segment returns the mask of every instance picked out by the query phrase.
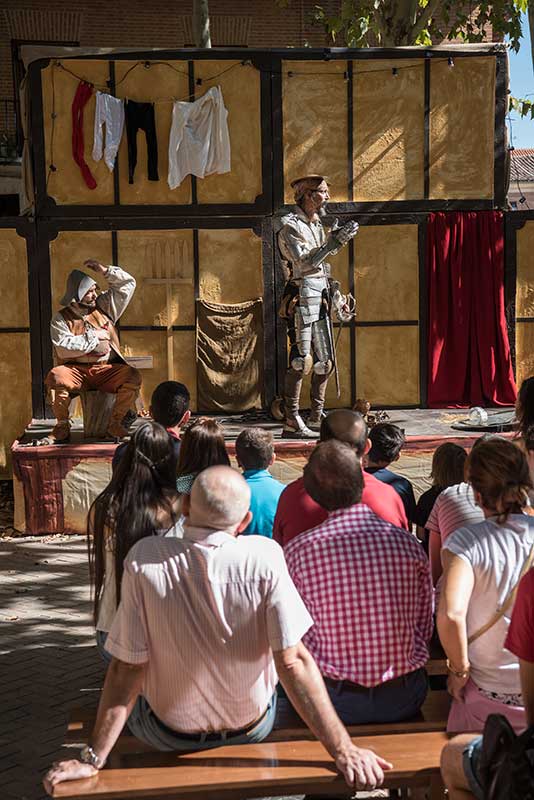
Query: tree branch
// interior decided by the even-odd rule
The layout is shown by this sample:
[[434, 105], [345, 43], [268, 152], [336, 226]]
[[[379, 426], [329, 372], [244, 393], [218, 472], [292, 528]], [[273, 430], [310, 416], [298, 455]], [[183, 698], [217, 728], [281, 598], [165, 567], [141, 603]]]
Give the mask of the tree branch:
[[441, 0], [429, 0], [426, 7], [422, 11], [421, 15], [416, 20], [410, 31], [410, 37], [411, 43], [414, 43], [419, 35], [427, 26], [429, 21], [441, 5]]

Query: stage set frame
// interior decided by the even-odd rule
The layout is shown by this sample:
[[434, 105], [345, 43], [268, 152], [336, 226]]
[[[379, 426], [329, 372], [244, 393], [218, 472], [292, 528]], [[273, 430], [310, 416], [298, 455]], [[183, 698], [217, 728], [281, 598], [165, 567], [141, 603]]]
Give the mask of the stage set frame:
[[[370, 297], [370, 273], [359, 254], [372, 252], [375, 241], [390, 241], [390, 255], [395, 251], [395, 231], [407, 236], [414, 255], [409, 277], [414, 295], [406, 301], [412, 313], [395, 315], [363, 313], [341, 330], [342, 398], [336, 402], [331, 388], [328, 393], [332, 404], [348, 405], [367, 392], [362, 376], [366, 376], [365, 343], [372, 336], [383, 336], [383, 351], [400, 334], [406, 346], [418, 348], [412, 383], [397, 399], [392, 395], [370, 398], [383, 407], [425, 407], [427, 403], [427, 360], [428, 299], [425, 264], [426, 222], [431, 211], [480, 211], [506, 208], [506, 149], [505, 120], [508, 80], [507, 54], [500, 45], [483, 46], [352, 50], [347, 49], [219, 50], [165, 50], [82, 54], [56, 57], [66, 66], [76, 61], [75, 73], [83, 74], [83, 61], [107, 65], [106, 80], [110, 92], [115, 95], [127, 62], [146, 62], [146, 72], [165, 62], [182, 65], [182, 82], [191, 101], [199, 95], [204, 61], [221, 65], [221, 83], [226, 62], [245, 76], [258, 73], [259, 191], [250, 202], [205, 202], [205, 189], [199, 200], [199, 180], [192, 178], [187, 203], [141, 203], [125, 198], [124, 160], [116, 159], [111, 203], [57, 202], [47, 186], [54, 183], [46, 132], [50, 114], [44, 98], [44, 72], [57, 58], [35, 60], [29, 65], [30, 131], [35, 200], [33, 217], [1, 220], [0, 231], [11, 228], [26, 240], [28, 279], [28, 325], [0, 328], [0, 335], [15, 330], [30, 337], [32, 415], [36, 420], [51, 416], [42, 383], [53, 361], [48, 329], [52, 311], [51, 245], [62, 234], [78, 232], [109, 232], [113, 259], [118, 255], [121, 232], [193, 231], [194, 323], [173, 326], [173, 331], [196, 332], [196, 308], [200, 295], [199, 235], [204, 231], [249, 230], [261, 239], [263, 299], [263, 371], [262, 404], [265, 409], [280, 391], [286, 363], [287, 343], [285, 326], [276, 313], [284, 284], [275, 240], [278, 216], [291, 207], [288, 183], [294, 171], [305, 167], [311, 171], [313, 151], [293, 158], [290, 137], [299, 134], [288, 104], [294, 87], [324, 87], [324, 78], [345, 99], [338, 113], [339, 126], [325, 119], [320, 132], [316, 172], [334, 165], [346, 186], [335, 175], [329, 214], [343, 220], [351, 217], [361, 224], [361, 233], [334, 265], [334, 273], [347, 291]], [[355, 92], [367, 82], [375, 67], [400, 88], [411, 74], [421, 95], [422, 131], [419, 197], [361, 200], [355, 166], [366, 143], [359, 127], [366, 110], [355, 103]], [[432, 82], [433, 69], [440, 70], [449, 81], [451, 59], [457, 74], [475, 58], [494, 79], [491, 159], [487, 159], [487, 184], [492, 189], [471, 197], [469, 191], [453, 196], [436, 196], [435, 159], [432, 137], [434, 106], [432, 100], [438, 81]], [[520, 225], [534, 219], [528, 212], [506, 212], [506, 300], [511, 342], [516, 357], [515, 330], [534, 319], [523, 309], [515, 318], [516, 270], [516, 236], [522, 235]], [[122, 331], [160, 331], [166, 326], [122, 323]], [[345, 145], [329, 155], [326, 140], [334, 134]], [[395, 293], [395, 283], [385, 284], [381, 285]], [[459, 143], [466, 132], [456, 131]]]

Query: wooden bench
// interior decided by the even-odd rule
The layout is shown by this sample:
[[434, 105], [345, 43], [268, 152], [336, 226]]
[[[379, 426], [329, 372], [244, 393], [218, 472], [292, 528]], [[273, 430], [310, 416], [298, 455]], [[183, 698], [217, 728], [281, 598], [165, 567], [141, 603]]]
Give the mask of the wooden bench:
[[[109, 765], [94, 778], [57, 784], [52, 797], [82, 800], [129, 800], [135, 798], [157, 798], [163, 800], [242, 800], [275, 795], [347, 793], [346, 783], [336, 770], [333, 762], [319, 742], [300, 739], [280, 742], [267, 741], [257, 744], [229, 746], [180, 755], [167, 753], [115, 754], [110, 757]], [[375, 751], [394, 764], [393, 770], [386, 774], [385, 787], [399, 789], [430, 786], [432, 800], [444, 797], [439, 769], [440, 755], [448, 736], [443, 731], [432, 732], [358, 737], [358, 745]]]
[[[372, 723], [347, 727], [351, 736], [357, 738], [364, 736], [380, 736], [390, 734], [415, 733], [445, 731], [451, 699], [446, 691], [429, 691], [421, 712], [411, 719], [393, 723]], [[264, 741], [273, 742], [299, 740], [313, 740], [315, 737], [286, 700], [280, 699], [278, 705], [275, 726], [272, 732]], [[66, 744], [85, 744], [89, 739], [93, 729], [96, 717], [96, 709], [75, 708], [70, 713], [66, 739]], [[154, 748], [125, 732], [118, 740], [113, 752], [124, 754], [154, 752]]]

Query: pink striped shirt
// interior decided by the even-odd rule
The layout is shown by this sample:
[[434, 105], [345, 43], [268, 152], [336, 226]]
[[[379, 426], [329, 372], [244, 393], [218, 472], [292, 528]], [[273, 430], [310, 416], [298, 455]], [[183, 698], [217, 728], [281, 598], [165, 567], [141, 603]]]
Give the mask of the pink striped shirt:
[[106, 648], [113, 656], [127, 663], [147, 663], [143, 693], [154, 712], [163, 722], [176, 731], [191, 733], [241, 729], [262, 715], [278, 681], [271, 651], [296, 645], [313, 623], [288, 573], [282, 549], [273, 541], [261, 536], [234, 537], [224, 532], [195, 528], [185, 523], [184, 539], [152, 537], [139, 541], [131, 550], [125, 562], [120, 605], [107, 639]]

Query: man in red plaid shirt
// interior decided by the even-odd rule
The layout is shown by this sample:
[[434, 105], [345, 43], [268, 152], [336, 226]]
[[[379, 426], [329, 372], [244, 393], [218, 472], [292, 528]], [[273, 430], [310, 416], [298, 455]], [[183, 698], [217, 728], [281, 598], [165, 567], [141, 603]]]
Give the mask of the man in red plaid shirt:
[[428, 560], [421, 546], [414, 537], [380, 518], [361, 502], [363, 480], [360, 461], [353, 448], [337, 440], [318, 444], [304, 470], [304, 485], [310, 496], [329, 512], [327, 520], [311, 530], [296, 537], [284, 549], [290, 574], [315, 623], [302, 639], [319, 666], [334, 706], [343, 722], [351, 725], [370, 722], [393, 722], [411, 717], [420, 709], [427, 692], [427, 679], [424, 667], [428, 659], [428, 644], [432, 631], [432, 584]]

